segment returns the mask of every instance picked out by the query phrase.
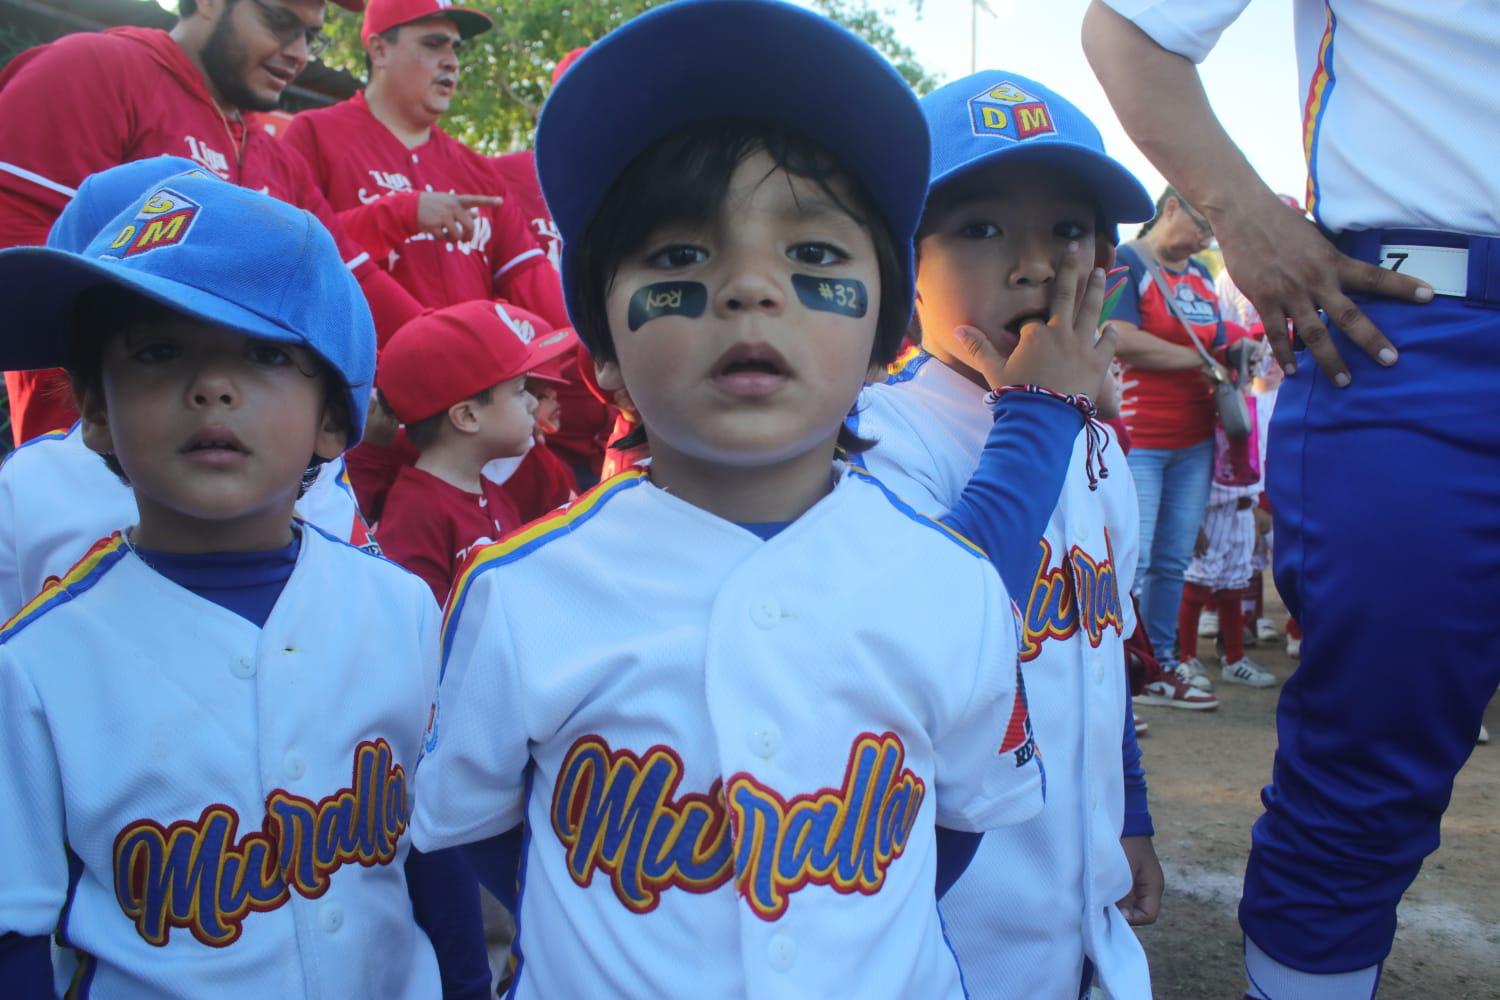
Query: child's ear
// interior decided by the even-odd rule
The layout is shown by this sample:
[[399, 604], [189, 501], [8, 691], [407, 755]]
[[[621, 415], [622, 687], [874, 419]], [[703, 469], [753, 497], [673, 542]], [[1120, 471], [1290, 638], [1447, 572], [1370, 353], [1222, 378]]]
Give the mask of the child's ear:
[[593, 363], [596, 382], [605, 393], [615, 393], [624, 389], [623, 379], [617, 362], [595, 360]]
[[451, 406], [447, 411], [448, 423], [462, 433], [472, 434], [478, 431], [480, 422], [476, 404], [472, 399], [466, 399]]
[[108, 423], [106, 402], [102, 385], [90, 386], [74, 379], [71, 386], [80, 414], [81, 438], [90, 450], [102, 455], [111, 454], [115, 451]]
[[331, 404], [324, 404], [319, 430], [314, 443], [314, 454], [325, 461], [336, 459], [347, 448], [349, 427], [342, 408]]

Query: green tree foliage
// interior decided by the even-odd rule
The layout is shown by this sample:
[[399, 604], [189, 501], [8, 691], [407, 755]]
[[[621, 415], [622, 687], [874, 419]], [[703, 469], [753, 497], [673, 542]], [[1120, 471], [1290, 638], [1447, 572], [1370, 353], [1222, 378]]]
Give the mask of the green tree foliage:
[[[496, 28], [468, 42], [462, 57], [462, 73], [459, 91], [443, 124], [446, 130], [475, 148], [491, 154], [524, 147], [531, 143], [536, 120], [551, 84], [553, 68], [568, 51], [591, 44], [632, 17], [667, 0], [480, 0], [464, 4], [491, 14]], [[880, 13], [865, 0], [813, 0], [819, 10], [864, 38], [885, 55], [920, 94], [936, 85]], [[333, 41], [322, 60], [364, 80], [364, 53], [358, 36], [360, 17], [329, 4], [327, 32]]]

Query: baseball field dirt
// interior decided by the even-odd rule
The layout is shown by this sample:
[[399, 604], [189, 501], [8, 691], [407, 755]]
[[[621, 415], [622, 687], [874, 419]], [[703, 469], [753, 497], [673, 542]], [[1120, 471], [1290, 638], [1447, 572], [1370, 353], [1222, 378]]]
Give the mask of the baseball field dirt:
[[[1158, 998], [1236, 998], [1242, 996], [1241, 936], [1235, 916], [1253, 821], [1260, 815], [1259, 790], [1269, 777], [1275, 744], [1274, 709], [1279, 688], [1256, 690], [1217, 683], [1220, 708], [1213, 714], [1147, 707], [1136, 710], [1152, 727], [1141, 743], [1148, 773], [1157, 849], [1166, 874], [1167, 888], [1160, 920], [1140, 933], [1151, 960], [1155, 993]], [[1442, 847], [1428, 860], [1402, 903], [1395, 946], [1383, 972], [1379, 1000], [1495, 1000], [1500, 997], [1500, 744], [1478, 746], [1460, 775], [1442, 827]], [[1284, 680], [1296, 666], [1279, 642], [1246, 651], [1252, 658]], [[1500, 740], [1500, 701], [1487, 712], [1487, 724]], [[1285, 613], [1278, 603], [1269, 613], [1278, 627], [1284, 625]], [[1212, 653], [1213, 639], [1202, 639], [1202, 652]], [[1204, 661], [1217, 678], [1217, 661]]]

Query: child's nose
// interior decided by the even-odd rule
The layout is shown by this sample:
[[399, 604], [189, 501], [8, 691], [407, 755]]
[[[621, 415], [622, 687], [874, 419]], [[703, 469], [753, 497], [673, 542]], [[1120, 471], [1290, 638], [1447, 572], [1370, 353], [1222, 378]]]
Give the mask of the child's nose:
[[1050, 240], [1028, 239], [1021, 248], [1010, 275], [1010, 284], [1014, 287], [1024, 287], [1049, 283], [1054, 279], [1056, 272], [1055, 252]]
[[200, 407], [214, 404], [225, 405], [234, 405], [237, 401], [238, 395], [236, 385], [226, 365], [215, 361], [208, 361], [198, 367], [192, 378], [189, 388], [190, 401], [193, 406]]
[[731, 277], [720, 289], [715, 298], [715, 309], [721, 315], [757, 311], [779, 316], [785, 306], [785, 293], [774, 277], [771, 267], [758, 257], [747, 255], [740, 258], [732, 258], [727, 262], [731, 268]]

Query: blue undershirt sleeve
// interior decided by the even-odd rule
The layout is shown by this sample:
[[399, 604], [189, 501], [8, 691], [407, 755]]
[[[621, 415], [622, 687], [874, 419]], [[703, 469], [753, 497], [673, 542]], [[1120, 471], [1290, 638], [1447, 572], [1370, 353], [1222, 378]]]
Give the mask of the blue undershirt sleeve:
[[438, 961], [444, 1000], [487, 1000], [491, 995], [491, 975], [485, 943], [477, 880], [458, 847], [427, 853], [410, 848], [405, 868], [415, 920], [431, 941]]
[[6, 993], [16, 997], [52, 997], [54, 993], [49, 937], [45, 935], [27, 936], [12, 932], [0, 935], [0, 982], [4, 982]]
[[1140, 748], [1136, 737], [1131, 700], [1127, 697], [1125, 704], [1124, 732], [1122, 746], [1123, 781], [1124, 785], [1124, 816], [1121, 836], [1154, 836], [1154, 826], [1149, 810], [1147, 785]]
[[976, 853], [982, 837], [981, 833], [955, 830], [937, 826], [935, 831], [936, 839], [936, 898], [941, 899], [966, 870]]
[[1058, 503], [1066, 478], [1076, 436], [1083, 428], [1084, 416], [1069, 404], [1042, 394], [1012, 392], [1004, 394], [996, 405], [994, 421], [975, 472], [957, 502], [941, 518], [942, 523], [979, 545], [988, 555], [1013, 599], [1024, 602], [1034, 582], [1039, 540], [1043, 538], [1049, 520]]
[[481, 884], [497, 898], [513, 915], [517, 911], [518, 879], [523, 841], [523, 827], [518, 826], [512, 830], [484, 840], [464, 845], [460, 849]]

